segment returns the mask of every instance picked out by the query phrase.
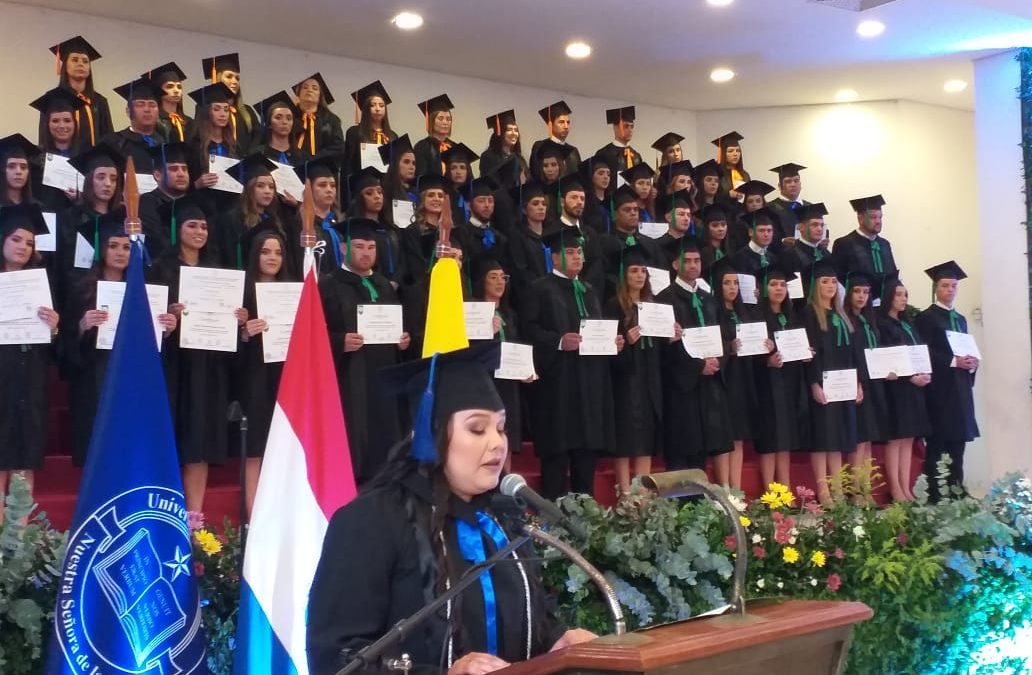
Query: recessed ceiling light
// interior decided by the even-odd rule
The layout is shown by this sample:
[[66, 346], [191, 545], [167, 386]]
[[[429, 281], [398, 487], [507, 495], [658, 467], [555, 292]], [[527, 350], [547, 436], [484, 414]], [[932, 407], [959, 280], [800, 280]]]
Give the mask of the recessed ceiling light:
[[867, 38], [871, 38], [879, 36], [885, 31], [885, 24], [876, 20], [867, 20], [860, 23], [857, 28], [857, 34], [862, 37]]
[[735, 77], [735, 72], [728, 68], [721, 67], [713, 70], [710, 75], [710, 79], [714, 82], [723, 83], [730, 81]]
[[565, 52], [568, 57], [575, 59], [583, 59], [587, 57], [591, 54], [592, 50], [591, 46], [585, 42], [581, 41], [575, 41], [568, 44], [565, 49]]
[[401, 30], [413, 30], [422, 26], [424, 21], [421, 15], [411, 12], [401, 12], [390, 21]]
[[734, 0], [707, 0], [708, 4], [715, 7], [724, 7], [732, 4]]
[[946, 93], [959, 93], [963, 91], [968, 87], [968, 83], [966, 81], [958, 79], [952, 79], [945, 82], [943, 88]]
[[845, 88], [838, 90], [835, 95], [835, 100], [838, 102], [852, 102], [857, 100], [859, 96], [856, 90], [849, 88]]

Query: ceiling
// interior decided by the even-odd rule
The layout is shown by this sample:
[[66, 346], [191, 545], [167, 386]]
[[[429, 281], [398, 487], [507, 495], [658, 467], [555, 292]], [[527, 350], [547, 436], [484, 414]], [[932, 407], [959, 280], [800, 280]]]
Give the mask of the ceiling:
[[[290, 0], [184, 0], [140, 4], [122, 0], [91, 0], [87, 11], [91, 14], [393, 64], [525, 85], [540, 86], [581, 95], [639, 102], [692, 110], [827, 103], [841, 87], [857, 90], [860, 100], [907, 99], [961, 108], [973, 108], [972, 87], [960, 94], [945, 94], [942, 85], [948, 78], [972, 79], [971, 60], [998, 48], [1032, 44], [1032, 3], [1028, 0], [896, 0], [861, 13], [815, 4], [810, 0], [736, 0], [726, 8], [713, 8], [703, 0]], [[422, 29], [405, 33], [390, 25], [390, 18], [400, 10], [418, 11], [426, 19]], [[593, 55], [575, 63], [563, 54], [565, 44], [576, 37], [593, 45]], [[886, 23], [887, 31], [876, 39], [862, 39], [855, 34], [858, 22], [871, 17]], [[82, 0], [34, 0], [33, 5], [83, 12]], [[716, 66], [732, 67], [738, 76], [729, 84], [713, 84], [707, 75]]]

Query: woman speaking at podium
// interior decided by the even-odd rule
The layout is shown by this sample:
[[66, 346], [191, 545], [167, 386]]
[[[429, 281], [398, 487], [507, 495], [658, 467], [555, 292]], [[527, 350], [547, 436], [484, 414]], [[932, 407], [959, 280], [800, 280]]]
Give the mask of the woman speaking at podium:
[[[411, 439], [394, 449], [392, 458], [366, 491], [335, 514], [329, 525], [309, 599], [307, 647], [312, 675], [331, 675], [346, 664], [357, 651], [384, 635], [397, 621], [410, 616], [455, 582], [466, 570], [507, 545], [511, 537], [491, 507], [507, 452], [505, 410], [491, 377], [500, 357], [498, 342], [462, 349], [466, 336], [435, 338], [433, 316], [429, 317], [424, 353], [432, 356], [383, 370], [385, 384], [391, 390], [407, 394], [415, 423]], [[596, 637], [589, 632], [560, 626], [543, 586], [529, 545], [485, 573], [451, 604], [403, 637], [391, 657], [408, 654], [414, 665], [411, 673], [461, 675], [488, 673], [519, 661]], [[462, 299], [458, 268], [450, 258], [437, 262], [431, 287], [431, 305], [435, 311], [442, 306], [435, 291], [447, 291], [443, 304], [452, 307]], [[361, 672], [387, 672], [382, 666], [374, 665]], [[463, 326], [462, 319], [436, 324]]]

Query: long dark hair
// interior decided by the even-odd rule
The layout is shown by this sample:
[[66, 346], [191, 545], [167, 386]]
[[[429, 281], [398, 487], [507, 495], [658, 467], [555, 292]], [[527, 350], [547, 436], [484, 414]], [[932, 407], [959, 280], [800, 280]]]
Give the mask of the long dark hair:
[[[64, 57], [61, 61], [61, 68], [59, 81], [61, 86], [71, 91], [75, 91], [71, 86], [67, 71], [68, 56], [72, 53], [83, 53], [81, 52], [71, 52], [64, 55]], [[93, 60], [88, 58], [90, 66], [89, 74], [85, 80], [85, 88], [83, 93], [91, 99], [95, 94], [93, 75]]]
[[49, 123], [52, 115], [66, 113], [72, 115], [74, 129], [70, 143], [70, 149], [74, 148], [76, 139], [79, 131], [79, 123], [73, 110], [56, 110], [40, 115], [38, 135], [39, 145], [43, 152], [57, 152], [58, 150], [49, 129]]
[[[850, 318], [857, 317], [863, 317], [867, 322], [873, 332], [877, 337], [878, 331], [878, 327], [876, 314], [872, 305], [874, 299], [873, 290], [873, 286], [865, 284], [855, 284], [849, 283], [844, 302], [845, 310]], [[867, 286], [870, 290], [866, 305], [858, 312], [854, 311], [851, 296], [854, 288]]]
[[[242, 223], [248, 228], [254, 227], [261, 222], [261, 213], [253, 196], [254, 190], [258, 179], [265, 176], [254, 176], [246, 182], [240, 198], [240, 208]], [[278, 197], [274, 197], [271, 203], [265, 208], [264, 213], [270, 218], [276, 226], [280, 227], [282, 220], [280, 216], [279, 201]]]
[[[196, 144], [201, 166], [208, 166], [208, 145], [212, 140], [212, 130], [214, 126], [211, 120], [210, 104], [197, 107], [197, 115], [193, 129], [191, 138]], [[237, 140], [232, 133], [232, 121], [223, 129], [223, 137], [222, 144], [233, 157], [237, 155]]]
[[400, 175], [399, 168], [401, 160], [406, 154], [411, 154], [415, 155], [414, 150], [407, 150], [404, 152], [398, 153], [394, 156], [386, 174], [383, 180], [383, 184], [385, 189], [385, 199], [389, 198], [398, 199], [407, 199], [408, 188], [402, 182]]
[[745, 312], [740, 285], [737, 294], [732, 303], [732, 308], [727, 310], [723, 293], [723, 278], [729, 275], [735, 275], [737, 280], [737, 272], [730, 270], [726, 270], [719, 277], [713, 279], [713, 294], [719, 298], [717, 305], [718, 312], [721, 322], [733, 312], [738, 316], [740, 321], [745, 319]]
[[[793, 307], [793, 301], [789, 294], [786, 290], [786, 296], [781, 305], [781, 309], [780, 313], [786, 317], [788, 327], [793, 327], [795, 321]], [[771, 307], [771, 303], [768, 290], [767, 297], [761, 297], [760, 305], [761, 309], [761, 314], [764, 320], [769, 323], [776, 321], [776, 315]]]
[[[503, 157], [507, 157], [508, 155], [505, 150], [504, 141], [504, 137], [505, 129], [503, 128], [503, 135], [498, 135], [492, 130], [489, 141], [488, 148], [496, 152]], [[520, 135], [510, 152], [518, 157], [520, 162], [525, 166], [527, 162], [523, 159], [522, 144], [522, 135]]]
[[[359, 137], [362, 142], [370, 143], [374, 141], [374, 132], [369, 111], [372, 95], [365, 98], [361, 109], [361, 117], [358, 123]], [[394, 138], [395, 135], [390, 125], [388, 107], [385, 102], [384, 116], [382, 122], [381, 132], [389, 138]]]
[[[108, 168], [106, 167], [97, 167], [88, 172], [83, 181], [83, 189], [80, 195], [80, 203], [88, 209], [94, 210], [93, 202], [96, 198], [93, 186], [93, 175], [98, 168]], [[107, 206], [109, 211], [114, 209], [121, 205], [123, 189], [123, 174], [116, 169], [116, 188], [112, 197], [108, 202]]]
[[248, 252], [247, 267], [245, 271], [246, 283], [246, 288], [253, 288], [253, 284], [260, 277], [260, 254], [262, 246], [267, 240], [275, 239], [280, 243], [282, 256], [281, 268], [275, 277], [276, 282], [289, 280], [287, 259], [288, 253], [284, 236], [279, 232], [272, 229], [258, 233], [253, 239]]
[[6, 155], [0, 155], [2, 162], [0, 173], [0, 205], [10, 205], [7, 201], [7, 194], [8, 186], [6, 174], [6, 163], [12, 159], [24, 159], [29, 165], [28, 176], [25, 184], [21, 190], [21, 203], [26, 203], [32, 200], [32, 163], [20, 150]]
[[[2, 256], [2, 250], [7, 240], [15, 231], [19, 230], [32, 231], [25, 227], [15, 227], [0, 235], [0, 273], [6, 266], [6, 261]], [[36, 236], [33, 232], [33, 252], [28, 261], [23, 269], [28, 269], [37, 267], [42, 264], [42, 257], [36, 246]]]

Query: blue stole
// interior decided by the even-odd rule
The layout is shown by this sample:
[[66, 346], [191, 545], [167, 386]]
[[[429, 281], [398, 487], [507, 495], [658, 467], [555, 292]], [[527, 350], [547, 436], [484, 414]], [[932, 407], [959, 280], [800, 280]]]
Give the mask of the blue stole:
[[[476, 516], [479, 528], [461, 519], [456, 519], [458, 545], [464, 560], [476, 564], [484, 562], [487, 558], [482, 534], [489, 535], [497, 551], [509, 544], [508, 538], [495, 520], [482, 511], [477, 511]], [[498, 649], [497, 600], [490, 570], [485, 570], [479, 577], [485, 610], [485, 629], [488, 653], [497, 656]]]

